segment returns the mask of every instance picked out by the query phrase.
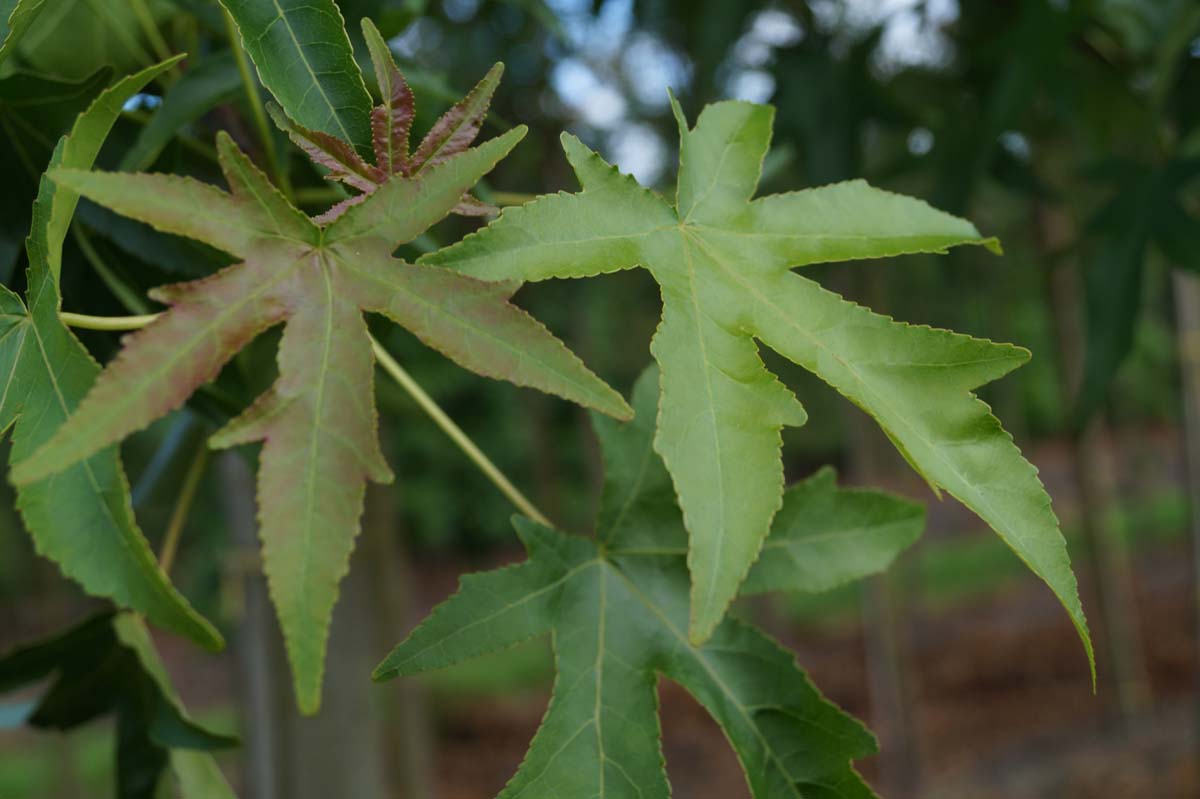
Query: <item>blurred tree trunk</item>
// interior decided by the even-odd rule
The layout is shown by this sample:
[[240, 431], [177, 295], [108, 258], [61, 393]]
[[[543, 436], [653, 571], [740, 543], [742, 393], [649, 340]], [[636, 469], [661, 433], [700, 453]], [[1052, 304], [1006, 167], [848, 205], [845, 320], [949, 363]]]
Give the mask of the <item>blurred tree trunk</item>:
[[[401, 541], [395, 486], [368, 486], [364, 533], [359, 545], [359, 565], [365, 572], [365, 581], [370, 591], [372, 644], [371, 669], [408, 633], [420, 618], [413, 600], [415, 579]], [[371, 694], [380, 709], [385, 757], [385, 780], [390, 789], [386, 795], [403, 799], [429, 799], [433, 794], [431, 766], [433, 755], [427, 699], [421, 682], [413, 679], [399, 679], [383, 684], [373, 684]], [[381, 419], [381, 435], [386, 435], [386, 423]]]
[[[1102, 686], [1107, 673], [1114, 683], [1117, 716], [1123, 724], [1150, 705], [1151, 696], [1136, 604], [1133, 569], [1124, 539], [1116, 469], [1103, 412], [1097, 411], [1082, 429], [1073, 431], [1070, 437], [1071, 466], [1078, 500], [1078, 519], [1087, 551], [1097, 602], [1089, 620], [1098, 643], [1097, 666]], [[1082, 327], [1081, 292], [1075, 261], [1065, 259], [1045, 269], [1046, 291], [1059, 363], [1060, 390], [1070, 414], [1081, 382], [1086, 349]], [[1072, 239], [1069, 220], [1044, 205], [1035, 206], [1035, 223], [1042, 255], [1054, 253]]]
[[[897, 563], [884, 573], [863, 583], [862, 594], [863, 632], [870, 706], [870, 725], [880, 740], [878, 793], [896, 799], [914, 799], [918, 796], [921, 777], [919, 739], [912, 698], [912, 647], [901, 563]], [[881, 431], [857, 409], [847, 408], [849, 435], [849, 470], [854, 483], [875, 486], [884, 485], [901, 465], [898, 456]], [[887, 312], [882, 274], [868, 265], [854, 273], [856, 296], [877, 312]]]
[[[295, 707], [288, 665], [264, 578], [257, 567], [245, 570], [241, 619], [238, 634], [237, 681], [244, 724], [244, 799], [326, 799], [330, 797], [426, 799], [430, 796], [428, 738], [418, 688], [410, 681], [379, 686], [370, 680], [371, 670], [408, 629], [407, 581], [396, 544], [395, 520], [389, 488], [373, 487], [369, 490], [363, 528], [335, 609], [328, 650], [321, 713], [303, 718]], [[239, 561], [255, 562], [258, 549], [254, 519], [253, 478], [244, 461], [236, 454], [223, 459], [222, 478], [227, 511], [241, 554]]]
[[[1173, 273], [1173, 285], [1176, 309], [1180, 370], [1183, 384], [1184, 438], [1189, 496], [1191, 511], [1191, 529], [1193, 564], [1192, 575], [1195, 597], [1195, 622], [1198, 650], [1195, 657], [1200, 664], [1200, 276], [1177, 269]], [[1197, 739], [1200, 743], [1200, 703], [1197, 707]], [[1200, 669], [1196, 669], [1197, 693], [1200, 696]]]
[[234, 649], [235, 688], [242, 731], [242, 793], [246, 799], [282, 799], [280, 780], [281, 763], [284, 753], [278, 735], [282, 727], [282, 708], [289, 698], [280, 688], [279, 674], [287, 674], [287, 663], [282, 661], [277, 630], [265, 580], [258, 566], [258, 548], [253, 472], [239, 452], [227, 451], [218, 456], [218, 472], [223, 508], [233, 545], [229, 583], [232, 587], [236, 631], [233, 643]]

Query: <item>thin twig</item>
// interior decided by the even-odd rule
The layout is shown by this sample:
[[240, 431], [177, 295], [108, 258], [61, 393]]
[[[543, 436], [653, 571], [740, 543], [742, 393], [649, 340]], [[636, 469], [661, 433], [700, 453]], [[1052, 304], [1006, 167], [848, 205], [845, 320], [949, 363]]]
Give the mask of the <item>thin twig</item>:
[[124, 284], [99, 253], [91, 241], [90, 237], [78, 223], [72, 223], [71, 231], [78, 247], [109, 290], [128, 311], [147, 315], [152, 307], [139, 294]]
[[257, 86], [235, 21], [227, 9], [222, 8], [229, 40], [250, 107], [253, 120], [263, 147], [269, 170], [275, 177], [279, 187], [287, 197], [291, 197], [292, 191], [289, 179], [283, 170], [275, 146], [275, 142]]
[[[476, 445], [464, 431], [456, 424], [375, 338], [371, 337], [372, 348], [379, 364], [412, 398], [433, 421], [464, 453], [520, 512], [540, 524], [552, 526], [548, 519], [500, 470]], [[60, 311], [60, 319], [67, 325], [86, 329], [116, 331], [140, 329], [157, 318], [158, 314], [120, 317], [101, 317]]]
[[180, 538], [207, 464], [209, 452], [207, 445], [201, 443], [197, 453], [186, 473], [175, 505], [173, 509], [159, 554], [159, 565], [164, 573], [169, 573], [177, 550]]
[[382, 346], [373, 336], [371, 340], [376, 358], [380, 365], [414, 400], [425, 412], [512, 503], [524, 514], [541, 525], [552, 526], [549, 521], [508, 479], [423, 389]]
[[[130, 4], [146, 38], [150, 44], [158, 60], [166, 60], [172, 57], [171, 49], [162, 35], [149, 9], [144, 0], [131, 0]], [[179, 78], [181, 74], [177, 64], [168, 71], [173, 80]]]
[[159, 314], [151, 314], [131, 316], [96, 316], [60, 311], [59, 317], [62, 322], [70, 327], [93, 330], [106, 331], [124, 331], [135, 330], [145, 327], [158, 318]]

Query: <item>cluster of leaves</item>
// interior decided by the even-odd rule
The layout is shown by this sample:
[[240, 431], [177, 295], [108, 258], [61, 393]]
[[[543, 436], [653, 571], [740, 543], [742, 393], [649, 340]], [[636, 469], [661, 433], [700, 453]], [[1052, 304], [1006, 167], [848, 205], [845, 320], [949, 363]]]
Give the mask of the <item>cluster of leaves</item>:
[[[216, 148], [228, 191], [187, 176], [91, 171], [101, 145], [127, 100], [178, 63], [176, 58], [124, 79], [100, 94], [55, 149], [32, 210], [27, 298], [0, 292], [0, 426], [15, 425], [12, 475], [23, 516], [39, 549], [89, 590], [212, 649], [221, 637], [171, 586], [134, 521], [116, 444], [181, 405], [265, 330], [282, 325], [276, 382], [210, 440], [214, 447], [259, 445], [258, 495], [263, 564], [284, 634], [301, 710], [318, 709], [331, 613], [358, 529], [366, 483], [393, 479], [378, 444], [369, 313], [388, 318], [468, 370], [548, 392], [623, 420], [633, 414], [626, 402], [509, 298], [523, 281], [590, 276], [643, 266], [660, 286], [664, 314], [651, 348], [659, 367], [637, 388], [638, 417], [625, 427], [600, 419], [609, 477], [595, 540], [577, 538], [522, 520], [517, 526], [531, 559], [520, 567], [472, 578], [382, 665], [378, 676], [415, 673], [553, 630], [559, 676], [551, 712], [507, 795], [558, 793], [666, 794], [655, 714], [657, 674], [677, 680], [714, 714], [741, 757], [755, 795], [870, 795], [850, 764], [874, 746], [865, 730], [823, 700], [786, 652], [727, 613], [739, 593], [821, 589], [880, 570], [920, 532], [920, 510], [880, 494], [838, 491], [829, 472], [784, 491], [781, 428], [805, 424], [807, 412], [759, 358], [759, 342], [822, 379], [876, 420], [915, 470], [977, 512], [1054, 591], [1092, 652], [1062, 534], [1035, 471], [973, 390], [1026, 362], [1027, 351], [941, 330], [900, 324], [844, 299], [791, 270], [816, 263], [934, 252], [969, 243], [1000, 249], [969, 223], [916, 201], [854, 181], [754, 199], [772, 133], [773, 108], [744, 102], [711, 104], [691, 128], [672, 97], [680, 135], [678, 189], [672, 202], [640, 186], [569, 135], [562, 143], [582, 188], [510, 208], [477, 234], [410, 264], [393, 254], [450, 213], [490, 214], [469, 192], [525, 135], [521, 126], [473, 148], [499, 77], [499, 65], [410, 152], [414, 97], [375, 26], [362, 25], [383, 103], [374, 108], [333, 0], [223, 0], [264, 83], [280, 104], [274, 120], [333, 180], [357, 192], [316, 217], [306, 215], [222, 132]], [[150, 296], [169, 307], [101, 371], [60, 321], [62, 247], [79, 196], [164, 233], [193, 239], [235, 257], [237, 263], [198, 281], [156, 288]], [[154, 724], [172, 697], [147, 657], [139, 657], [156, 690], [140, 741], [161, 767], [172, 740]], [[123, 165], [145, 166], [161, 148], [170, 122], [147, 126]], [[82, 634], [83, 645], [133, 648], [121, 617]], [[227, 69], [184, 85], [215, 97], [228, 90]], [[28, 3], [16, 3], [8, 35], [19, 31]], [[163, 103], [169, 121], [187, 116]]]
[[[651, 367], [634, 390], [635, 420], [623, 425], [593, 416], [607, 471], [593, 539], [572, 536], [517, 516], [513, 523], [530, 557], [523, 564], [463, 578], [460, 590], [437, 608], [374, 672], [377, 680], [445, 667], [552, 631], [557, 674], [550, 705], [528, 754], [500, 797], [543, 796], [669, 797], [661, 745], [656, 691], [659, 674], [680, 684], [712, 715], [737, 753], [755, 798], [815, 796], [849, 798], [873, 796], [850, 763], [875, 751], [875, 741], [864, 727], [823, 698], [788, 652], [762, 632], [731, 616], [722, 620], [704, 644], [688, 637], [687, 537], [670, 478], [654, 448], [659, 373]], [[762, 554], [743, 588], [744, 594], [776, 590], [819, 592], [882, 570], [920, 534], [924, 520], [922, 507], [878, 492], [839, 490], [830, 469], [788, 489]]]
[[943, 251], [953, 245], [973, 243], [999, 249], [968, 223], [911, 199], [878, 190], [857, 181], [752, 200], [770, 140], [773, 109], [740, 101], [709, 105], [692, 130], [675, 104], [680, 131], [680, 169], [674, 206], [616, 170], [570, 135], [562, 143], [584, 191], [547, 197], [505, 212], [486, 229], [421, 260], [493, 280], [584, 277], [644, 265], [661, 286], [664, 316], [651, 348], [664, 373], [656, 445], [674, 479], [691, 539], [689, 562], [693, 585], [690, 636], [702, 643], [720, 621], [762, 545], [783, 492], [780, 427], [805, 423], [806, 415], [796, 398], [762, 364], [754, 339], [815, 374], [875, 418], [906, 459], [935, 489], [944, 488], [981, 516], [1058, 595], [1091, 655], [1086, 625], [1059, 525], [1035, 471], [972, 389], [1007, 373], [1029, 359], [1028, 351], [940, 330], [901, 324], [849, 302], [790, 270], [810, 263]]
[[209, 752], [238, 745], [235, 738], [209, 730], [192, 720], [179, 702], [142, 620], [127, 612], [100, 614], [55, 637], [14, 650], [0, 659], [0, 693], [50, 681], [26, 720], [34, 728], [68, 731], [111, 713], [116, 720], [116, 792], [121, 799], [154, 799], [164, 770], [169, 766], [183, 799], [232, 799], [233, 793]]
[[[525, 128], [517, 128], [473, 150], [459, 136], [414, 178], [400, 172], [332, 217], [310, 219], [286, 200], [224, 133], [218, 137], [219, 158], [231, 195], [194, 180], [162, 175], [50, 171], [50, 177], [60, 185], [165, 232], [192, 237], [243, 260], [201, 281], [156, 289], [152, 296], [171, 308], [148, 327], [131, 336], [72, 417], [37, 452], [13, 469], [18, 484], [36, 481], [87, 458], [178, 407], [257, 335], [284, 322], [277, 383], [211, 440], [216, 448], [263, 441], [258, 496], [264, 566], [296, 676], [298, 703], [308, 713], [318, 708], [329, 621], [359, 526], [366, 479], [387, 483], [393, 478], [377, 443], [372, 346], [362, 311], [383, 314], [463, 366], [478, 373], [541, 389], [619, 416], [628, 415], [627, 405], [542, 326], [507, 301], [514, 288], [399, 260], [390, 254], [451, 212], [468, 190], [523, 137]], [[380, 116], [380, 140], [406, 143], [409, 114]]]

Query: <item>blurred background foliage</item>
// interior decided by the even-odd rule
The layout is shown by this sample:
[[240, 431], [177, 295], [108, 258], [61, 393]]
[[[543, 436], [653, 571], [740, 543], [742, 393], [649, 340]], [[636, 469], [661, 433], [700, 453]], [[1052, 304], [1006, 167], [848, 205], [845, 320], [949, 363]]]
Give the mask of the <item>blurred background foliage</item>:
[[[673, 90], [693, 117], [705, 103], [727, 97], [776, 105], [775, 146], [764, 167], [763, 191], [783, 191], [860, 177], [967, 217], [1005, 244], [1002, 259], [971, 248], [947, 256], [817, 268], [821, 282], [896, 318], [1018, 343], [1034, 351], [1034, 362], [983, 394], [1042, 470], [1068, 531], [1090, 613], [1117, 656], [1102, 657], [1100, 698], [1089, 704], [1082, 664], [1036, 633], [999, 640], [1047, 650], [1054, 664], [1045, 694], [1029, 686], [1043, 673], [1020, 659], [1005, 690], [980, 678], [949, 711], [920, 689], [924, 647], [969, 649], [965, 669], [1014, 654], [944, 625], [945, 642], [924, 643], [914, 620], [879, 622], [879, 607], [853, 590], [748, 609], [774, 620], [789, 642], [830, 635], [861, 679], [827, 689], [862, 715], [883, 718], [883, 747], [909, 762], [867, 766], [895, 796], [938, 795], [940, 761], [938, 714], [980, 716], [959, 726], [987, 739], [989, 697], [1051, 703], [1083, 730], [1130, 729], [1173, 697], [1194, 698], [1195, 661], [1186, 540], [1192, 498], [1184, 474], [1187, 343], [1200, 336], [1174, 308], [1189, 283], [1172, 270], [1200, 271], [1200, 3], [1182, 0], [338, 0], [359, 57], [366, 58], [357, 20], [369, 15], [388, 38], [417, 94], [419, 131], [499, 60], [507, 65], [485, 136], [523, 122], [532, 132], [480, 193], [499, 205], [574, 186], [557, 139], [567, 129], [646, 184], [671, 193], [678, 138], [666, 96]], [[274, 148], [297, 198], [316, 213], [340, 196], [281, 134], [259, 141], [220, 6], [213, 0], [49, 0], [0, 71], [0, 280], [23, 290], [23, 241], [39, 174], [75, 114], [112, 80], [174, 52], [190, 54], [161, 84], [129, 105], [99, 160], [105, 168], [168, 170], [219, 182], [212, 143], [215, 130], [227, 129], [263, 163]], [[404, 590], [413, 615], [451, 590], [453, 574], [502, 558], [513, 547], [508, 504], [393, 383], [379, 383], [386, 441], [399, 479], [384, 501], [411, 578]], [[399, 330], [381, 325], [375, 330], [406, 367], [516, 483], [566, 529], [587, 530], [599, 477], [597, 451], [583, 412], [561, 401], [468, 375]], [[149, 286], [205, 275], [227, 263], [222, 255], [81, 202], [64, 258], [64, 308], [94, 314], [145, 313]], [[618, 389], [627, 392], [646, 362], [660, 302], [653, 282], [639, 271], [592, 280], [551, 282], [524, 287], [517, 298]], [[273, 379], [275, 340], [268, 334], [236, 359], [209, 391], [125, 446], [139, 519], [150, 534], [165, 527], [181, 480], [204, 436]], [[944, 502], [931, 509], [930, 533], [891, 581], [904, 606], [979, 621], [981, 604], [1014, 581], [1038, 599], [1007, 550], [977, 535], [968, 516]], [[802, 396], [813, 422], [785, 432], [787, 469], [794, 479], [832, 462], [852, 481], [871, 481], [930, 499], [902, 464], [882, 456], [862, 417], [801, 370], [774, 358], [770, 365]], [[82, 599], [30, 551], [5, 486], [0, 519], [0, 643], [6, 647], [78, 617]], [[174, 578], [204, 613], [235, 629], [243, 601], [226, 512], [229, 485], [211, 468], [188, 525]], [[550, 670], [542, 647], [439, 678], [427, 688], [438, 698], [500, 697], [537, 689]], [[0, 797], [74, 795], [45, 764], [54, 752], [0, 731]], [[1195, 796], [1195, 767], [1168, 761], [1172, 781], [1132, 795]], [[409, 253], [454, 241], [478, 223], [456, 218], [440, 224]], [[438, 710], [425, 736], [453, 751], [454, 712]], [[228, 680], [199, 699], [217, 717], [230, 717]], [[90, 739], [76, 751], [83, 785], [101, 768]], [[115, 352], [114, 335], [84, 332], [81, 338], [101, 361]], [[193, 675], [214, 663], [175, 646], [166, 655]], [[495, 744], [495, 774], [514, 768], [525, 738], [515, 748]], [[990, 788], [943, 795], [1026, 796], [997, 777]], [[1108, 694], [1129, 680], [1147, 683], [1141, 703]], [[897, 674], [892, 706], [869, 674]], [[680, 796], [729, 796], [703, 781]], [[457, 796], [453, 778], [419, 790]], [[1088, 467], [1103, 460], [1112, 467], [1089, 487]], [[499, 786], [482, 780], [460, 792], [475, 797]], [[966, 763], [996, 763], [981, 743]], [[893, 736], [915, 729], [919, 743], [906, 747]]]

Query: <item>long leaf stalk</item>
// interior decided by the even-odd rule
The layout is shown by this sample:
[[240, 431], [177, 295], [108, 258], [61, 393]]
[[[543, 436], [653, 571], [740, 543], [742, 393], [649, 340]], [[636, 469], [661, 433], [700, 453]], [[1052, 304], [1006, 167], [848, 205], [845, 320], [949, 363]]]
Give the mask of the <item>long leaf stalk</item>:
[[[154, 51], [155, 56], [160, 60], [166, 60], [172, 57], [171, 49], [160, 31], [154, 18], [144, 0], [130, 0], [130, 4], [144, 35]], [[169, 70], [172, 80], [176, 79], [181, 75], [176, 65]]]
[[283, 168], [277, 152], [271, 126], [268, 122], [264, 105], [258, 91], [258, 86], [236, 24], [229, 11], [222, 8], [230, 46], [243, 83], [253, 122], [261, 142], [269, 170], [286, 196], [291, 197], [292, 191], [289, 177]]
[[198, 449], [184, 477], [182, 485], [170, 518], [159, 554], [159, 566], [164, 572], [169, 573], [187, 520], [207, 464], [209, 449], [202, 444]]
[[372, 337], [373, 350], [379, 364], [414, 400], [469, 458], [523, 514], [545, 526], [551, 526], [549, 520], [508, 479], [457, 424], [451, 419], [377, 340]]
[[128, 331], [135, 330], [145, 327], [158, 318], [159, 314], [150, 314], [108, 317], [74, 313], [63, 311], [59, 313], [60, 320], [68, 326], [83, 329], [103, 331]]
[[[550, 521], [503, 473], [473, 441], [441, 408], [409, 373], [372, 337], [373, 350], [379, 364], [412, 398], [419, 406], [521, 513], [541, 524], [549, 526]], [[146, 326], [158, 318], [158, 314], [114, 317], [96, 316], [63, 311], [59, 315], [61, 320], [69, 326], [82, 329], [105, 331], [127, 331], [136, 330]]]

